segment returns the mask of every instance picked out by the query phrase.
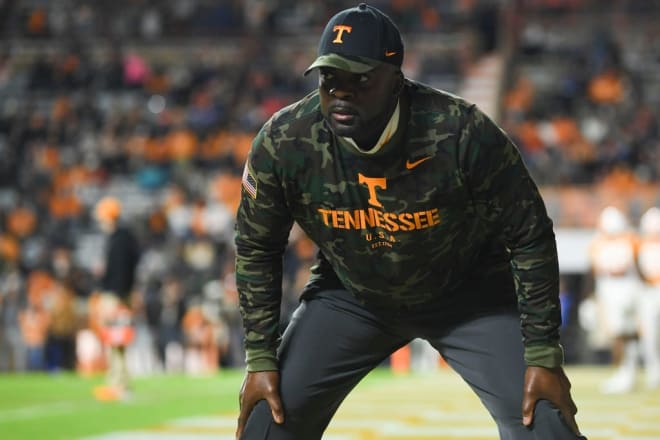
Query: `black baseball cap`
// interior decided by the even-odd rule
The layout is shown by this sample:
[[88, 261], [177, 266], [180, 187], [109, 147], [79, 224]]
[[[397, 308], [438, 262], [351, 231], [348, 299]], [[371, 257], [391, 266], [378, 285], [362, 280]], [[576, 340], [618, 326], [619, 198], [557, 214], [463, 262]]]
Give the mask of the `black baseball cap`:
[[378, 9], [362, 2], [358, 6], [341, 11], [332, 17], [323, 31], [318, 48], [318, 57], [303, 74], [307, 75], [313, 68], [324, 67], [331, 67], [356, 73], [364, 73], [383, 63], [390, 64], [400, 68], [402, 64], [404, 51], [401, 35], [397, 27], [388, 16]]

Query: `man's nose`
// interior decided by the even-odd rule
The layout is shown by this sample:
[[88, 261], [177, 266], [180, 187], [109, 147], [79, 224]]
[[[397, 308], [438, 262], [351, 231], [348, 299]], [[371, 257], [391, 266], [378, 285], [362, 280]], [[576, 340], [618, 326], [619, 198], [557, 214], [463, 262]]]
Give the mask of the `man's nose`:
[[354, 94], [353, 90], [349, 87], [345, 85], [339, 85], [336, 87], [334, 87], [329, 90], [330, 95], [339, 99], [348, 99], [353, 98]]

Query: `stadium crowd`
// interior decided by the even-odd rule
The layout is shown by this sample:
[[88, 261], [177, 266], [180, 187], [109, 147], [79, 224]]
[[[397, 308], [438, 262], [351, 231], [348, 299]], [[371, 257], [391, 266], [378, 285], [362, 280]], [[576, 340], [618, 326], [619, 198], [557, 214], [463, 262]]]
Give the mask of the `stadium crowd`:
[[[79, 330], [93, 327], [93, 301], [102, 267], [103, 238], [90, 216], [95, 202], [104, 195], [114, 195], [123, 205], [122, 219], [138, 236], [142, 252], [133, 302], [137, 330], [132, 368], [136, 371], [212, 371], [219, 366], [242, 366], [242, 338], [233, 273], [233, 218], [238, 202], [242, 167], [255, 132], [276, 109], [301, 97], [315, 86], [315, 79], [301, 76], [314, 54], [314, 37], [330, 15], [354, 1], [307, 2], [297, 1], [122, 0], [87, 2], [75, 0], [0, 1], [0, 38], [9, 43], [0, 48], [0, 336], [0, 371], [79, 369]], [[637, 189], [660, 180], [658, 121], [659, 84], [648, 83], [634, 57], [626, 56], [632, 40], [606, 31], [561, 39], [577, 18], [586, 16], [593, 1], [535, 1], [524, 1], [518, 13], [502, 102], [501, 123], [515, 138], [539, 183], [549, 186], [575, 184], [588, 188], [603, 182], [627, 182]], [[502, 45], [499, 2], [484, 0], [385, 0], [371, 2], [394, 17], [409, 44], [404, 67], [414, 78], [455, 92], [475, 58]], [[314, 245], [294, 228], [285, 263], [285, 320], [292, 309], [315, 253]], [[597, 204], [583, 204], [578, 219], [560, 216], [573, 208], [554, 209], [558, 224], [594, 226], [599, 212]], [[186, 351], [209, 345], [216, 348], [206, 368], [186, 364]], [[657, 30], [641, 25], [635, 34], [649, 53], [657, 52]], [[632, 2], [612, 2], [614, 18], [640, 17]], [[639, 206], [628, 206], [635, 219], [649, 203], [659, 204], [657, 190], [648, 194]], [[621, 32], [635, 27], [627, 21], [617, 28]], [[544, 21], [538, 17], [549, 10], [553, 13]]]
[[555, 7], [530, 7], [514, 37], [516, 41], [502, 104], [501, 124], [513, 135], [538, 183], [545, 187], [544, 196], [554, 219], [563, 227], [593, 227], [603, 206], [610, 204], [619, 205], [635, 220], [639, 219], [644, 209], [658, 204], [657, 183], [660, 177], [659, 135], [660, 83], [657, 73], [659, 67], [657, 30], [653, 23], [659, 9], [657, 3], [632, 1], [611, 2], [606, 5], [593, 2], [567, 1], [554, 3]]

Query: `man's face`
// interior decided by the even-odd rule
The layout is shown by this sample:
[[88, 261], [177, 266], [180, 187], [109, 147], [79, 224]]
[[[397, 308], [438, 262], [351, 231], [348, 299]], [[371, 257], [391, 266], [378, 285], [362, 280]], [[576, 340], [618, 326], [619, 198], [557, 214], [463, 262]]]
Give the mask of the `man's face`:
[[399, 70], [388, 65], [381, 65], [365, 73], [357, 74], [346, 71], [328, 67], [321, 67], [319, 71], [319, 86], [321, 110], [323, 115], [335, 133], [340, 136], [353, 138], [359, 145], [373, 143], [378, 139], [396, 104], [402, 81], [402, 76]]

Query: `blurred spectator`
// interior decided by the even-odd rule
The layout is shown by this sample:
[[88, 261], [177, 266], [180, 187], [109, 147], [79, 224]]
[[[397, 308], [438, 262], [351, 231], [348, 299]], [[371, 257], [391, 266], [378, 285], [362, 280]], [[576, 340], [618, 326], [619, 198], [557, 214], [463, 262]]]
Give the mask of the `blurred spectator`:
[[139, 54], [135, 52], [131, 52], [124, 56], [123, 63], [124, 75], [123, 79], [126, 86], [135, 88], [140, 87], [146, 82], [150, 73], [150, 68], [146, 60]]
[[220, 358], [227, 348], [228, 338], [228, 329], [226, 325], [221, 319], [218, 308], [214, 307], [207, 294], [203, 299], [199, 299], [193, 304], [189, 304], [182, 320], [182, 325], [185, 344], [185, 372], [194, 375], [206, 375], [215, 373], [220, 365]]
[[27, 363], [26, 345], [23, 337], [20, 319], [21, 311], [26, 305], [26, 298], [24, 294], [24, 281], [19, 271], [15, 269], [4, 272], [5, 276], [0, 279], [0, 371], [21, 371], [25, 370]]
[[48, 312], [45, 307], [44, 302], [52, 287], [52, 280], [46, 273], [35, 271], [31, 275], [28, 281], [27, 306], [19, 312], [19, 322], [22, 338], [26, 348], [26, 368], [30, 371], [46, 370], [46, 344], [50, 323], [50, 317]]
[[132, 318], [130, 309], [132, 305], [130, 298], [133, 292], [136, 270], [141, 253], [137, 238], [131, 230], [120, 223], [122, 204], [114, 197], [106, 196], [96, 203], [94, 214], [100, 228], [107, 236], [105, 247], [103, 272], [100, 281], [99, 290], [102, 296], [101, 339], [109, 347], [109, 356], [107, 376], [107, 386], [98, 388], [95, 392], [99, 400], [115, 400], [125, 398], [130, 391], [130, 382], [126, 360], [126, 349], [134, 340], [134, 330], [130, 321]]
[[51, 371], [66, 370], [73, 371], [75, 366], [75, 336], [79, 326], [77, 315], [74, 293], [70, 288], [58, 283], [58, 286], [52, 294], [52, 303], [50, 309], [50, 316], [48, 332], [48, 338], [46, 344], [46, 351], [47, 369]]

